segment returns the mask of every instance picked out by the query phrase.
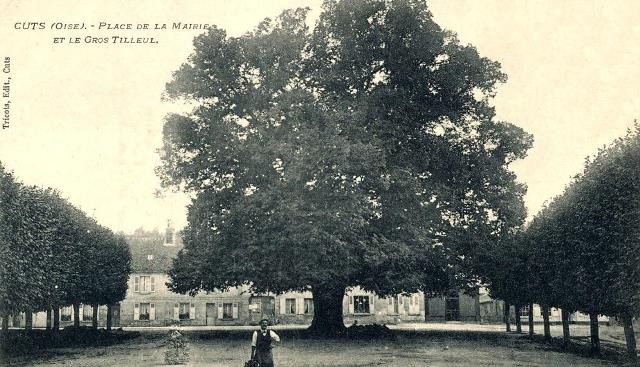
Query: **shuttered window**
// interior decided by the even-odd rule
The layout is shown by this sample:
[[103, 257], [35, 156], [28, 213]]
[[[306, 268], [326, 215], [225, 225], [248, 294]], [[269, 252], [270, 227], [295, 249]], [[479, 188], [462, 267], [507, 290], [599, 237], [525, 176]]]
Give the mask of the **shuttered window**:
[[190, 319], [190, 315], [191, 305], [190, 303], [180, 303], [179, 306], [179, 320], [186, 320]]
[[142, 293], [155, 292], [155, 277], [146, 275], [142, 275], [140, 276], [135, 276], [134, 279], [133, 291]]
[[223, 303], [223, 319], [227, 319], [228, 320], [233, 319], [233, 303]]
[[139, 320], [150, 320], [150, 304], [148, 303], [140, 303], [139, 306]]

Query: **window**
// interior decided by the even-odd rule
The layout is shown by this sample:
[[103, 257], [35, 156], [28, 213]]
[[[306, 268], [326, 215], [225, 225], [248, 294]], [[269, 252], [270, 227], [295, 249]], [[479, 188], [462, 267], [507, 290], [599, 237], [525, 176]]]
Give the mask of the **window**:
[[148, 303], [141, 303], [139, 306], [139, 320], [150, 320], [150, 304]]
[[521, 308], [519, 314], [522, 317], [528, 317], [529, 315], [529, 307], [528, 305]]
[[89, 305], [82, 305], [82, 321], [92, 321], [93, 315], [93, 308]]
[[305, 298], [304, 301], [304, 314], [313, 314], [314, 312], [313, 303], [313, 299], [311, 298]]
[[180, 303], [179, 306], [179, 320], [186, 320], [190, 319], [190, 303]]
[[369, 313], [369, 297], [367, 296], [355, 296], [353, 297], [354, 307], [354, 313]]
[[288, 314], [295, 314], [296, 312], [296, 299], [294, 298], [287, 298], [285, 301], [285, 313]]
[[233, 319], [233, 304], [231, 303], [224, 303], [223, 306], [223, 319]]
[[60, 320], [63, 321], [71, 321], [72, 317], [72, 307], [70, 306], [66, 307], [64, 307], [61, 309], [60, 316]]
[[136, 276], [134, 279], [134, 292], [155, 292], [155, 280], [153, 276]]

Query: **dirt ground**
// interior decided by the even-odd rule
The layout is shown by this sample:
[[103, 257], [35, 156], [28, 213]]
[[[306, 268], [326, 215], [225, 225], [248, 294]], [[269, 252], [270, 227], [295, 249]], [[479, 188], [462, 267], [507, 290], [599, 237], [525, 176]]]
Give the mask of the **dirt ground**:
[[[608, 366], [617, 365], [614, 361], [588, 358], [571, 353], [559, 352], [550, 346], [529, 340], [522, 335], [504, 333], [500, 325], [445, 324], [441, 325], [417, 324], [398, 327], [396, 340], [311, 340], [298, 338], [295, 330], [278, 330], [284, 339], [274, 350], [274, 358], [278, 367], [314, 367], [329, 366], [344, 367], [367, 366], [535, 366]], [[37, 356], [22, 357], [4, 361], [8, 365], [25, 366], [165, 366], [166, 336], [166, 330], [146, 330], [140, 337], [121, 344], [106, 347], [72, 348], [52, 350]], [[237, 330], [231, 334], [214, 331], [185, 330], [190, 360], [187, 366], [241, 367], [250, 355], [250, 330]], [[603, 326], [600, 330], [604, 346], [621, 346], [620, 328]], [[577, 343], [587, 343], [588, 326], [572, 326]], [[552, 334], [557, 337], [561, 332], [560, 327], [553, 327]]]

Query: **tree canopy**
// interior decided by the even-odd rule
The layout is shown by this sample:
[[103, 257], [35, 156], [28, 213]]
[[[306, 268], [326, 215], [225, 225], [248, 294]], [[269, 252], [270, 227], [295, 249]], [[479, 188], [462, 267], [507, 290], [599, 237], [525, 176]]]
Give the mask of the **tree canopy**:
[[91, 304], [110, 304], [122, 300], [125, 296], [130, 268], [130, 256], [128, 246], [125, 241], [72, 205], [55, 190], [23, 185], [0, 164], [0, 313], [5, 317], [9, 314], [56, 309], [64, 305], [84, 303]]
[[312, 289], [316, 311], [314, 325], [342, 329], [341, 301], [345, 288], [357, 285], [382, 295], [419, 290], [442, 291], [456, 281], [470, 282], [475, 273], [471, 265], [479, 245], [492, 241], [521, 224], [525, 215], [522, 197], [526, 188], [517, 182], [508, 164], [525, 156], [532, 137], [511, 123], [496, 121], [490, 103], [496, 84], [507, 80], [498, 63], [480, 56], [474, 47], [461, 44], [454, 34], [439, 27], [422, 1], [351, 1], [326, 1], [313, 31], [305, 25], [307, 9], [287, 10], [275, 19], [266, 19], [253, 31], [239, 37], [230, 37], [218, 27], [194, 39], [194, 52], [166, 85], [166, 98], [187, 100], [195, 106], [190, 114], [166, 116], [159, 172], [164, 185], [179, 187], [194, 194], [184, 235], [185, 249], [178, 256], [170, 273], [172, 289], [186, 294], [247, 284], [256, 292]]
[[598, 352], [599, 346], [598, 327], [598, 315], [602, 314], [623, 320], [630, 356], [635, 361], [636, 357], [634, 336], [631, 319], [638, 316], [640, 311], [640, 236], [640, 184], [637, 179], [640, 168], [640, 129], [637, 124], [633, 130], [629, 130], [625, 136], [600, 149], [594, 157], [586, 159], [583, 172], [573, 177], [562, 194], [555, 197], [534, 217], [518, 240], [517, 246], [498, 248], [495, 257], [503, 259], [508, 266], [491, 276], [492, 293], [502, 298], [550, 306], [559, 307], [568, 312], [581, 311], [590, 314], [592, 325], [591, 334], [593, 351]]

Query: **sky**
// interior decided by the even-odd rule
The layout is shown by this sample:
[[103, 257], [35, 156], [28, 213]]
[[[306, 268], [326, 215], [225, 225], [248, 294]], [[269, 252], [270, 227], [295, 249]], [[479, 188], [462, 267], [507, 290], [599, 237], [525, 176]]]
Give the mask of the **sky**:
[[[216, 24], [234, 37], [250, 30], [263, 18], [276, 16], [283, 9], [301, 6], [311, 7], [310, 25], [319, 13], [321, 1], [292, 0], [274, 1], [222, 0], [206, 2], [166, 0], [72, 2], [68, 1], [0, 0], [0, 61], [10, 58], [10, 73], [0, 73], [0, 85], [10, 76], [10, 98], [0, 98], [0, 108], [10, 99], [10, 127], [0, 130], [0, 161], [24, 183], [56, 188], [71, 202], [113, 230], [130, 232], [139, 227], [149, 229], [166, 227], [168, 219], [179, 229], [186, 224], [185, 205], [189, 202], [184, 194], [167, 191], [159, 198], [153, 193], [161, 187], [153, 169], [160, 163], [156, 150], [161, 146], [163, 117], [169, 112], [185, 110], [180, 106], [160, 100], [166, 82], [192, 51], [192, 38], [202, 30], [154, 30], [155, 24], [172, 23]], [[561, 193], [565, 184], [581, 170], [585, 157], [596, 153], [598, 148], [622, 135], [640, 114], [640, 99], [637, 90], [640, 85], [640, 24], [634, 16], [640, 13], [640, 1], [431, 0], [427, 2], [438, 24], [457, 33], [462, 42], [474, 45], [481, 55], [500, 62], [509, 80], [498, 87], [494, 102], [499, 120], [512, 122], [534, 135], [535, 142], [527, 158], [512, 165], [520, 181], [529, 186], [525, 200], [530, 216], [535, 214], [547, 200]], [[115, 35], [126, 37], [154, 37], [158, 44], [113, 44], [85, 43], [85, 37], [105, 38]], [[100, 21], [115, 26], [131, 23], [134, 30], [99, 29]], [[31, 22], [44, 24], [44, 29], [25, 29]], [[85, 29], [57, 29], [83, 23]], [[70, 45], [69, 38], [80, 37], [80, 43]], [[149, 24], [149, 29], [136, 30], [137, 24]], [[59, 37], [66, 37], [62, 43], [53, 43]]]

